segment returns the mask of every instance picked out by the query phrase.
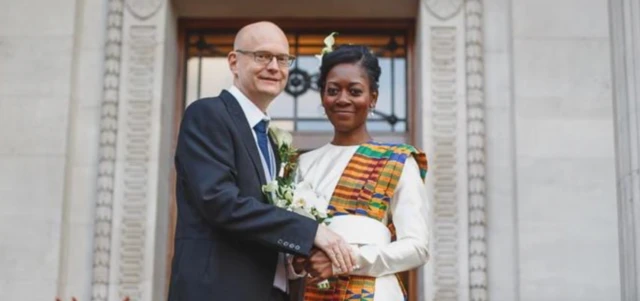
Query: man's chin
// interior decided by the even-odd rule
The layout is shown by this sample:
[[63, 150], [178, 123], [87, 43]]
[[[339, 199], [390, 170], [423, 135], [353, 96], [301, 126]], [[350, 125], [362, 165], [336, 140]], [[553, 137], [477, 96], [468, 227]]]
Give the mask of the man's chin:
[[275, 98], [277, 96], [282, 93], [283, 89], [279, 87], [274, 86], [272, 87], [261, 87], [260, 92], [265, 95], [271, 96]]

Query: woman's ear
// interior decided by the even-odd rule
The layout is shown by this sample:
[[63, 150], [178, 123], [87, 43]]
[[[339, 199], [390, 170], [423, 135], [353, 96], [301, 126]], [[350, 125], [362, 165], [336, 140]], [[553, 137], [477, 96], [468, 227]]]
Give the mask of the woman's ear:
[[371, 100], [370, 108], [375, 108], [375, 107], [377, 103], [378, 96], [378, 92], [377, 91], [373, 91], [371, 94], [372, 97]]

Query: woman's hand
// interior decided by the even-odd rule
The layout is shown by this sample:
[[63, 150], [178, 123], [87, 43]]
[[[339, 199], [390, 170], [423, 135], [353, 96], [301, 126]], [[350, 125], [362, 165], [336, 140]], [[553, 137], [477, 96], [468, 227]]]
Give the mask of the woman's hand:
[[305, 268], [310, 278], [312, 283], [318, 281], [326, 279], [334, 275], [333, 266], [331, 259], [327, 255], [324, 251], [317, 249], [312, 250], [309, 258], [306, 262]]
[[307, 258], [302, 257], [298, 256], [294, 256], [292, 261], [291, 264], [295, 273], [298, 274], [303, 274], [305, 270], [305, 266], [307, 262]]

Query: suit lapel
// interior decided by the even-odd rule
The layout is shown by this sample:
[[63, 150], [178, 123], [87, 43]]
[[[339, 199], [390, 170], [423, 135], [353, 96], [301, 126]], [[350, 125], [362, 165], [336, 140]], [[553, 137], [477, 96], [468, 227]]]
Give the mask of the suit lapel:
[[223, 90], [220, 96], [225, 102], [228, 110], [240, 135], [240, 137], [248, 153], [262, 184], [266, 184], [265, 173], [262, 166], [262, 162], [260, 156], [253, 134], [253, 129], [250, 128], [248, 122], [244, 113], [237, 100], [228, 92]]

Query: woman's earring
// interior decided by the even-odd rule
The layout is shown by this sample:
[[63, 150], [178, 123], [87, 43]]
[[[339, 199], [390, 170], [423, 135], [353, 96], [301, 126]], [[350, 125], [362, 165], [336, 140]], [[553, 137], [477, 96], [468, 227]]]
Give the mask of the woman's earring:
[[374, 111], [374, 107], [370, 107], [369, 114], [370, 117], [374, 117], [375, 115]]
[[326, 117], [326, 113], [324, 107], [320, 104], [319, 106], [318, 104], [317, 110], [319, 115], [324, 117], [325, 115]]

